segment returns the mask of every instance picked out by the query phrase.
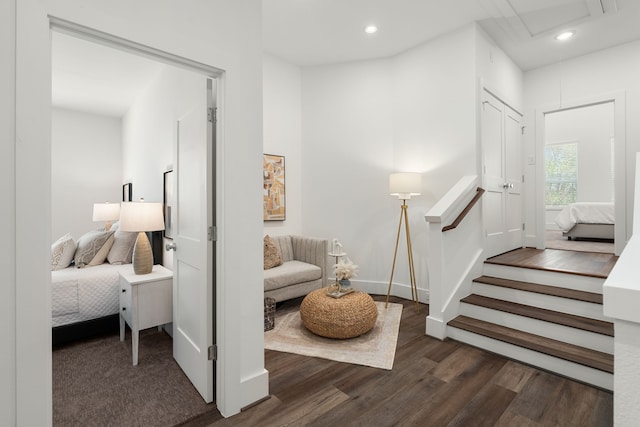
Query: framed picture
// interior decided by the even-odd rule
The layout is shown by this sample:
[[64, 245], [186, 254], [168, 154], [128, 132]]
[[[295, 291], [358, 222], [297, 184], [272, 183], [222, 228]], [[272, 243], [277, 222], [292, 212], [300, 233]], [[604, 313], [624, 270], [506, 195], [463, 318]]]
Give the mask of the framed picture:
[[173, 170], [171, 170], [164, 172], [164, 176], [163, 180], [164, 184], [164, 196], [163, 200], [164, 214], [165, 228], [164, 233], [164, 237], [171, 239], [174, 237], [173, 230], [173, 218], [172, 214], [175, 201], [174, 193], [173, 176]]
[[286, 219], [285, 177], [285, 157], [277, 155], [263, 154], [263, 221], [281, 221]]
[[132, 200], [132, 183], [127, 183], [123, 185], [122, 192], [122, 201], [125, 202], [131, 202]]

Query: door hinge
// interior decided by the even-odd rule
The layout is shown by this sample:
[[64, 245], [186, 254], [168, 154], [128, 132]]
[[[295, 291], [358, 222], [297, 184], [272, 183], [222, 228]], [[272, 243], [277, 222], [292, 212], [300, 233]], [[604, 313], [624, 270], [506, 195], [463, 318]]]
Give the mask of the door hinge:
[[522, 126], [521, 129], [521, 134], [524, 135], [525, 133], [525, 126]]
[[209, 226], [208, 228], [207, 237], [209, 241], [217, 241], [217, 227], [213, 226]]
[[526, 182], [525, 181], [525, 175], [522, 175], [522, 183]]
[[208, 106], [207, 113], [207, 118], [208, 122], [213, 123], [217, 123], [217, 108], [209, 107]]
[[213, 345], [208, 347], [208, 360], [218, 361], [217, 360], [217, 345]]
[[522, 230], [525, 231], [525, 223], [523, 223], [522, 226]]

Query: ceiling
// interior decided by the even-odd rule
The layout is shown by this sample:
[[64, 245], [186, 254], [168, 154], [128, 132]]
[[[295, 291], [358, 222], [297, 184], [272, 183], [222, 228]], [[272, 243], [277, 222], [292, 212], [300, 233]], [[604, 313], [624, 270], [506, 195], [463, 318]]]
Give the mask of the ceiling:
[[[310, 66], [387, 57], [395, 55], [475, 22], [525, 71], [631, 41], [640, 39], [640, 0], [263, 0], [263, 45], [266, 52], [298, 66]], [[53, 104], [62, 107], [119, 117], [125, 114], [132, 101], [165, 65], [53, 31], [52, 50]], [[576, 30], [575, 38], [561, 44], [553, 39], [562, 28]], [[370, 24], [378, 25], [379, 31], [372, 35], [365, 34], [364, 27]]]
[[[386, 57], [394, 55], [476, 21], [515, 62], [524, 71], [634, 40], [640, 39], [640, 1], [636, 0], [263, 0], [263, 41], [265, 51], [297, 65], [307, 66]], [[576, 29], [576, 36], [568, 42], [560, 44], [552, 38], [562, 29]], [[379, 31], [372, 35], [365, 34], [364, 27], [370, 24], [378, 25]]]

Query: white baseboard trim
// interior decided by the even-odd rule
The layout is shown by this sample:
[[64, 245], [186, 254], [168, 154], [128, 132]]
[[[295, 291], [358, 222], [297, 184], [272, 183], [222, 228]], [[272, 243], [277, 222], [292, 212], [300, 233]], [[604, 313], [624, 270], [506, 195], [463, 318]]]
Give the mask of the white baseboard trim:
[[[389, 283], [387, 282], [352, 280], [351, 281], [353, 287], [367, 293], [377, 295], [387, 295], [389, 288]], [[393, 282], [389, 295], [409, 300], [412, 300], [411, 286], [407, 284], [401, 284]], [[429, 290], [418, 287], [418, 299], [420, 303], [429, 304]]]

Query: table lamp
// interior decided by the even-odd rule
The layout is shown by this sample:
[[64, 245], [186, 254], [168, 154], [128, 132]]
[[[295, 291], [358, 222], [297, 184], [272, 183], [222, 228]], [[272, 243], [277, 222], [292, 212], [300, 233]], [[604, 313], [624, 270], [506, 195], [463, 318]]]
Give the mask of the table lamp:
[[93, 222], [97, 222], [106, 221], [105, 229], [109, 231], [112, 225], [112, 221], [118, 220], [120, 215], [120, 203], [112, 203], [106, 202], [104, 203], [94, 203], [93, 208]]
[[120, 230], [130, 232], [138, 232], [138, 236], [135, 243], [133, 252], [132, 261], [135, 274], [146, 274], [151, 273], [153, 265], [153, 255], [150, 243], [146, 233], [148, 231], [155, 231], [164, 230], [164, 221], [163, 216], [162, 203], [145, 202], [142, 200], [139, 202], [125, 202], [121, 204], [120, 219]]
[[406, 173], [395, 173], [390, 175], [389, 180], [389, 189], [390, 195], [397, 196], [402, 202], [400, 215], [392, 267], [385, 307], [388, 306], [388, 302], [394, 273], [400, 236], [403, 221], [404, 219], [408, 254], [409, 269], [411, 286], [412, 299], [417, 305], [418, 299], [417, 286], [415, 276], [412, 248], [406, 201], [413, 196], [421, 195], [422, 180], [421, 174], [405, 172]]

